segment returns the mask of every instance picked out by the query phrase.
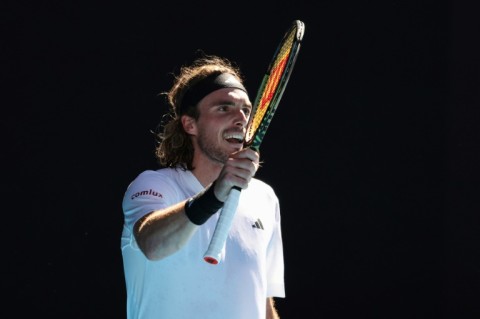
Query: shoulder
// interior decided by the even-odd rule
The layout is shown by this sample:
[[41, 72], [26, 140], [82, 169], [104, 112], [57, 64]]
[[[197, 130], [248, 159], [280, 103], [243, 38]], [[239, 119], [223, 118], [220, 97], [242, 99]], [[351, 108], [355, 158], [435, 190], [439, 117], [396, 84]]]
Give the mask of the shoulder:
[[143, 181], [154, 180], [152, 181], [164, 180], [168, 180], [175, 179], [182, 171], [172, 168], [160, 168], [162, 169], [154, 170], [146, 170], [137, 175], [133, 181], [134, 182]]
[[153, 170], [146, 170], [138, 174], [137, 178], [148, 178], [150, 177], [155, 178], [172, 176], [176, 174], [178, 174], [176, 169], [170, 168], [159, 168], [161, 169]]
[[182, 173], [180, 171], [169, 168], [164, 168], [157, 170], [147, 170], [140, 173], [136, 177], [128, 186], [125, 192], [122, 204], [125, 214], [135, 216], [135, 221], [140, 217], [151, 211], [162, 208], [174, 203], [178, 202], [183, 199], [181, 185], [179, 184], [177, 175]]
[[167, 168], [163, 168], [156, 170], [147, 170], [140, 173], [134, 178], [128, 186], [126, 193], [134, 193], [147, 190], [151, 188], [156, 190], [175, 187], [178, 183], [178, 176], [177, 178], [178, 173], [175, 169]]

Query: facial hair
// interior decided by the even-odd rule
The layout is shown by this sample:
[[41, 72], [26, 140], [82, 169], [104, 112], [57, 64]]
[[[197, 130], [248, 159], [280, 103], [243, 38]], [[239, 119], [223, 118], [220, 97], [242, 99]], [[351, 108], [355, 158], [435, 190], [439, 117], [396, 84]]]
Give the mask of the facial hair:
[[198, 143], [200, 151], [207, 156], [211, 160], [223, 164], [228, 160], [229, 155], [217, 145], [216, 141], [207, 134], [205, 134], [203, 130], [199, 130], [198, 135]]

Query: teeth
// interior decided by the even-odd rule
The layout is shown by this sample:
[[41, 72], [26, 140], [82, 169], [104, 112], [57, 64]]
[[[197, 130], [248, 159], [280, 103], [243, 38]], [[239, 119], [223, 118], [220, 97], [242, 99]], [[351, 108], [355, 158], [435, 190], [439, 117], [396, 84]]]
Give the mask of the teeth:
[[241, 133], [228, 133], [224, 135], [224, 138], [227, 139], [235, 139], [239, 141], [240, 142], [242, 142], [244, 138], [243, 134]]
[[225, 139], [229, 139], [232, 138], [236, 139], [243, 140], [243, 134], [237, 133], [231, 133], [229, 134], [225, 134]]

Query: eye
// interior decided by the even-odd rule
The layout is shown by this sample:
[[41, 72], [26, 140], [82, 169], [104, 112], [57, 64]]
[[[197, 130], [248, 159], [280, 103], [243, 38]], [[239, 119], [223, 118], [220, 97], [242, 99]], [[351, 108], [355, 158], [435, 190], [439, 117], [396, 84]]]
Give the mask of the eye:
[[249, 107], [245, 107], [242, 109], [244, 113], [247, 117], [251, 114], [252, 109]]
[[224, 112], [228, 110], [229, 106], [227, 105], [219, 105], [217, 108], [218, 111], [220, 111]]

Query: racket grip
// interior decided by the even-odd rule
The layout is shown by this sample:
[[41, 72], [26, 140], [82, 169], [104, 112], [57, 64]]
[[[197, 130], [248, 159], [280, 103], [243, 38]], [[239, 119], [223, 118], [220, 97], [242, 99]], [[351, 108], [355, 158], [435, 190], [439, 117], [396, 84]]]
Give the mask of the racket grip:
[[227, 199], [224, 204], [219, 216], [213, 235], [208, 248], [204, 256], [205, 261], [211, 264], [218, 264], [220, 260], [222, 251], [226, 241], [238, 204], [241, 191], [241, 188], [232, 188]]

